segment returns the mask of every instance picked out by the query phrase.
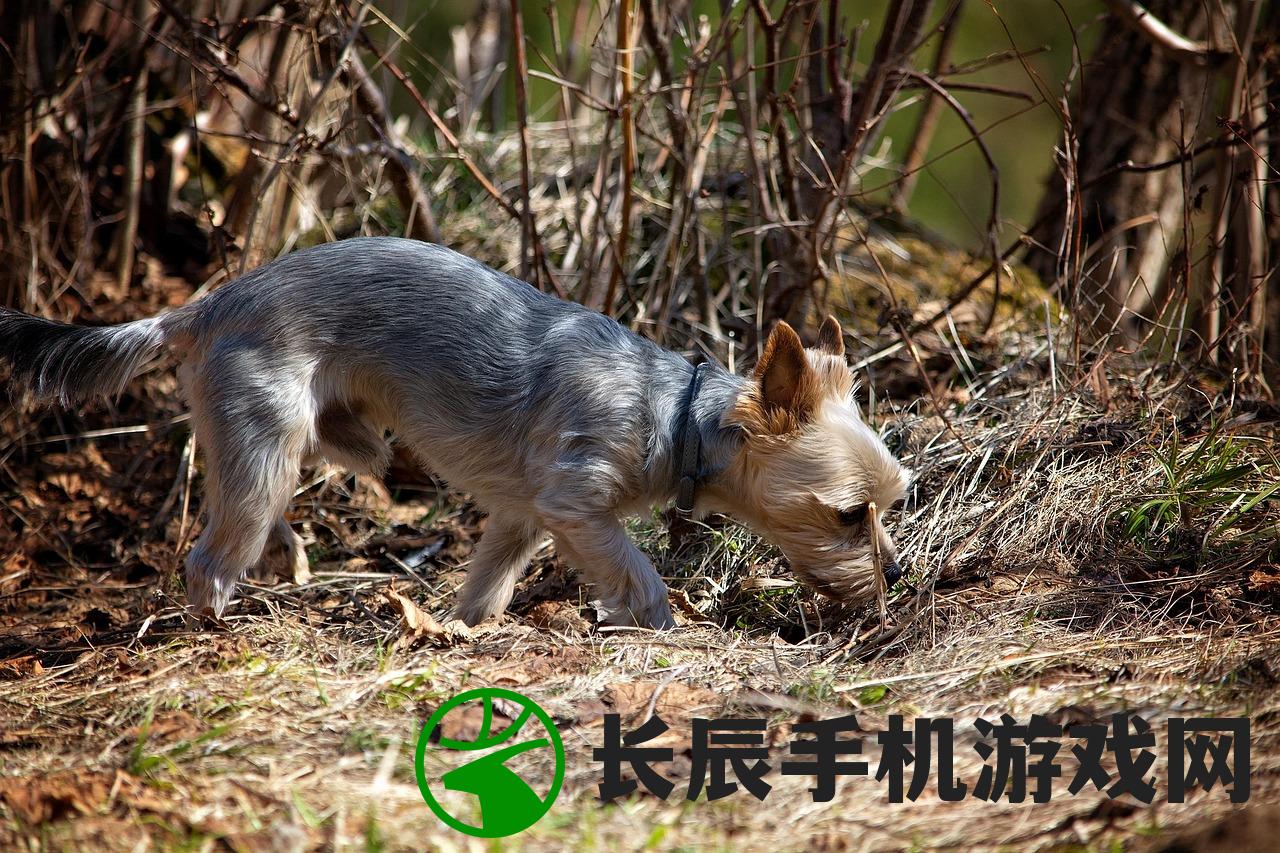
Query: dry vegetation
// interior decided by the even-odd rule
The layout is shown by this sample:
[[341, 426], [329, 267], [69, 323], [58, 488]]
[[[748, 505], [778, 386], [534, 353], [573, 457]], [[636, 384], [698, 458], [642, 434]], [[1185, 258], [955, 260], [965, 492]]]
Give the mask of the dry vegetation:
[[[544, 548], [504, 620], [469, 632], [443, 619], [484, 522], [469, 501], [401, 459], [384, 483], [321, 469], [304, 480], [289, 517], [309, 545], [310, 583], [249, 582], [224, 627], [196, 631], [181, 613], [180, 561], [199, 528], [200, 468], [171, 371], [139, 377], [119, 399], [72, 412], [4, 408], [0, 422], [0, 847], [24, 849], [483, 849], [435, 821], [412, 780], [416, 731], [440, 702], [467, 686], [513, 686], [557, 718], [569, 753], [565, 792], [546, 819], [503, 847], [535, 849], [1168, 849], [1264, 849], [1280, 825], [1280, 414], [1266, 386], [1266, 304], [1251, 323], [1258, 289], [1223, 296], [1216, 339], [1197, 338], [1198, 283], [1252, 266], [1252, 216], [1192, 212], [1188, 179], [1182, 250], [1171, 244], [1160, 312], [1121, 328], [1104, 262], [1139, 224], [1108, 232], [1092, 252], [1083, 225], [1055, 274], [1038, 277], [997, 246], [998, 211], [974, 256], [864, 205], [857, 180], [875, 146], [875, 124], [911, 91], [931, 90], [951, 109], [963, 76], [940, 49], [929, 75], [909, 70], [909, 57], [951, 25], [926, 3], [895, 2], [871, 63], [804, 64], [846, 48], [822, 3], [752, 3], [722, 19], [698, 22], [684, 5], [622, 2], [570, 16], [552, 51], [505, 72], [481, 48], [509, 10], [490, 4], [455, 37], [450, 65], [414, 82], [387, 11], [354, 3], [168, 4], [38, 4], [0, 40], [26, 48], [43, 31], [79, 60], [46, 69], [35, 59], [7, 94], [26, 105], [5, 128], [5, 303], [68, 320], [114, 322], [182, 303], [274, 252], [353, 233], [403, 233], [439, 240], [600, 308], [679, 349], [708, 352], [741, 370], [770, 320], [830, 307], [847, 320], [869, 416], [918, 477], [893, 530], [911, 564], [882, 618], [875, 608], [837, 608], [796, 585], [776, 551], [720, 520], [672, 540], [663, 517], [636, 521], [634, 532], [671, 586], [682, 627], [668, 634], [600, 628], [580, 583]], [[690, 717], [767, 716], [775, 764], [796, 721], [853, 712], [873, 731], [891, 714], [955, 718], [959, 775], [974, 779], [973, 720], [1038, 713], [1065, 725], [1138, 712], [1162, 734], [1168, 716], [1250, 716], [1253, 726], [1252, 804], [1233, 807], [1221, 789], [1194, 792], [1182, 806], [1059, 792], [1050, 805], [938, 801], [932, 785], [918, 802], [890, 806], [874, 779], [844, 780], [833, 804], [812, 804], [804, 778], [779, 778], [763, 807], [743, 793], [715, 803], [683, 803]], [[627, 729], [656, 710], [679, 732], [671, 801], [640, 795], [604, 808], [595, 800], [602, 715], [619, 712]], [[524, 85], [553, 76], [562, 107], [487, 127], [495, 75], [516, 73]], [[1273, 120], [1264, 99], [1259, 121], [1199, 132], [1213, 143], [1183, 165], [1213, 172], [1220, 150], [1260, 157], [1252, 136]], [[1221, 226], [1236, 235], [1230, 264], [1193, 249]], [[848, 175], [829, 170], [802, 146], [823, 130]], [[1239, 57], [1266, 94], [1268, 51]], [[635, 43], [635, 78], [617, 77], [617, 44]], [[873, 93], [822, 107], [809, 91], [866, 92]], [[634, 11], [634, 27], [615, 29], [617, 4]]]
[[[1086, 792], [1038, 806], [922, 800], [888, 807], [879, 782], [847, 780], [831, 807], [810, 805], [804, 780], [782, 778], [762, 809], [742, 795], [711, 805], [664, 804], [646, 795], [603, 810], [594, 799], [599, 767], [589, 759], [606, 711], [637, 723], [652, 707], [681, 733], [690, 717], [743, 712], [770, 718], [777, 759], [795, 720], [857, 711], [867, 729], [881, 729], [888, 713], [956, 718], [960, 774], [974, 779], [971, 722], [1003, 712], [1073, 723], [1103, 720], [1120, 709], [1140, 713], [1160, 730], [1167, 716], [1248, 715], [1253, 719], [1253, 804], [1276, 802], [1280, 727], [1275, 648], [1280, 639], [1274, 510], [1230, 522], [1244, 499], [1277, 482], [1272, 433], [1211, 427], [1222, 411], [1151, 376], [1153, 396], [1115, 402], [1104, 416], [1093, 392], [1062, 389], [1055, 398], [1040, 355], [998, 378], [985, 373], [949, 432], [936, 417], [885, 411], [885, 426], [920, 473], [916, 497], [898, 526], [916, 566], [910, 587], [894, 591], [885, 624], [872, 611], [841, 612], [797, 588], [769, 549], [732, 526], [703, 530], [673, 554], [661, 523], [636, 525], [681, 605], [683, 628], [668, 636], [596, 628], [582, 590], [545, 550], [520, 588], [512, 617], [474, 632], [406, 628], [403, 602], [443, 617], [478, 525], [464, 498], [431, 490], [388, 496], [381, 487], [336, 476], [318, 477], [298, 497], [296, 517], [312, 545], [314, 578], [307, 586], [251, 586], [224, 631], [191, 631], [181, 619], [173, 545], [183, 526], [176, 508], [169, 526], [147, 527], [180, 474], [176, 441], [137, 433], [74, 442], [72, 452], [39, 454], [38, 444], [11, 453], [26, 473], [10, 505], [31, 531], [4, 567], [5, 631], [0, 716], [4, 720], [6, 833], [36, 844], [132, 849], [143, 837], [163, 847], [200, 847], [216, 841], [243, 849], [315, 846], [458, 849], [468, 846], [425, 811], [411, 775], [415, 730], [441, 701], [464, 687], [495, 684], [525, 691], [562, 722], [571, 771], [559, 805], [516, 845], [538, 850], [577, 847], [737, 848], [744, 839], [782, 849], [998, 845], [1141, 848], [1177, 829], [1202, 827], [1234, 810], [1220, 790], [1195, 794], [1187, 805], [1142, 805]], [[1133, 533], [1135, 516], [1153, 494], [1181, 500], [1178, 513]], [[1249, 469], [1225, 482], [1209, 476], [1223, 463]], [[687, 780], [688, 757], [679, 753], [669, 775]], [[1163, 435], [1196, 435], [1175, 448]]]

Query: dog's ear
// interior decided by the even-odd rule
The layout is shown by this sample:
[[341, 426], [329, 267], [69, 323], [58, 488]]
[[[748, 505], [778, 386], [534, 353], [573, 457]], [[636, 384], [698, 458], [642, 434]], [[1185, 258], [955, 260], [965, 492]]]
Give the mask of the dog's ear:
[[812, 408], [814, 384], [812, 374], [801, 340], [795, 330], [785, 321], [779, 321], [771, 332], [755, 370], [755, 378], [759, 382], [762, 402], [766, 410], [783, 411], [797, 419], [802, 418]]
[[834, 316], [828, 314], [820, 328], [818, 338], [818, 349], [828, 354], [843, 358], [845, 351], [842, 328]]

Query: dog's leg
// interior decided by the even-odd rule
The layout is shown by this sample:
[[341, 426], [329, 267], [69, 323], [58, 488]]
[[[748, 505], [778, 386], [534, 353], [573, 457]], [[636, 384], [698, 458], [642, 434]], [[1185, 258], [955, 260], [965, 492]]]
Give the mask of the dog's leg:
[[299, 585], [308, 582], [311, 576], [304, 545], [300, 536], [294, 532], [286, 519], [282, 517], [271, 529], [261, 558], [249, 573], [249, 577], [272, 583], [279, 578], [285, 578]]
[[323, 407], [315, 422], [320, 455], [327, 461], [354, 473], [381, 478], [388, 467], [392, 454], [391, 449], [380, 428], [365, 416], [363, 406], [334, 401]]
[[214, 351], [193, 375], [189, 393], [197, 445], [203, 447], [206, 466], [204, 498], [206, 526], [186, 560], [187, 596], [193, 611], [221, 616], [234, 593], [236, 582], [253, 566], [262, 560], [273, 532], [292, 561], [298, 558], [300, 550], [290, 553], [290, 545], [297, 545], [283, 517], [298, 479], [300, 459], [311, 441], [312, 410], [306, 376], [282, 368], [280, 354], [235, 340]]
[[620, 521], [612, 517], [603, 516], [560, 523], [551, 528], [559, 553], [581, 572], [603, 600], [607, 624], [640, 626], [661, 629], [674, 627], [665, 584], [646, 556], [630, 541]]
[[297, 466], [276, 448], [256, 453], [251, 464], [229, 462], [224, 457], [210, 458], [205, 491], [206, 527], [186, 559], [186, 578], [188, 601], [193, 610], [220, 617], [233, 595], [235, 585], [248, 569], [261, 560], [275, 520], [283, 513], [297, 478]]
[[516, 582], [536, 551], [541, 531], [534, 525], [519, 519], [501, 518], [491, 515], [468, 570], [467, 576], [459, 595], [455, 615], [467, 624], [473, 626], [504, 611], [512, 599]]

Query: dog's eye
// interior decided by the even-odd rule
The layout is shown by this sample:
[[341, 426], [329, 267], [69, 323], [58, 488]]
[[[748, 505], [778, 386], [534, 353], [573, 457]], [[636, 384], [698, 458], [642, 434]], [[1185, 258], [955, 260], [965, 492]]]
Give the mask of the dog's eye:
[[867, 504], [861, 504], [847, 509], [838, 510], [837, 513], [840, 523], [846, 526], [853, 526], [861, 524], [866, 519], [867, 509]]

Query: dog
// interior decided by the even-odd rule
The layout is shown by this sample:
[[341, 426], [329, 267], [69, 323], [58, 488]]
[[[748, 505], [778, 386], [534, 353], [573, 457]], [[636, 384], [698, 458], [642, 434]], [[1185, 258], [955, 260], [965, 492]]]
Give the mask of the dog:
[[712, 363], [697, 366], [597, 313], [550, 295], [443, 246], [383, 236], [339, 241], [285, 255], [176, 310], [122, 325], [94, 328], [58, 323], [11, 310], [0, 311], [0, 357], [9, 362], [11, 379], [36, 399], [70, 406], [92, 395], [113, 394], [168, 352], [176, 357], [198, 447], [205, 453], [205, 528], [185, 560], [189, 608], [220, 618], [246, 572], [289, 574], [307, 567], [302, 543], [284, 516], [303, 466], [322, 459], [358, 474], [381, 475], [391, 458], [390, 440], [404, 443], [430, 469], [473, 496], [490, 518], [460, 591], [454, 615], [471, 626], [499, 614], [510, 604], [517, 581], [546, 535], [599, 594], [602, 622], [662, 629], [674, 626], [666, 586], [649, 560], [626, 535], [623, 518], [675, 500], [679, 508], [699, 518], [715, 511], [735, 518], [781, 548], [796, 575], [823, 595], [845, 602], [867, 599], [900, 576], [896, 550], [883, 525], [883, 513], [905, 496], [910, 475], [859, 415], [839, 324], [828, 316], [810, 349], [784, 321], [771, 330], [751, 378], [735, 375]]

